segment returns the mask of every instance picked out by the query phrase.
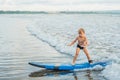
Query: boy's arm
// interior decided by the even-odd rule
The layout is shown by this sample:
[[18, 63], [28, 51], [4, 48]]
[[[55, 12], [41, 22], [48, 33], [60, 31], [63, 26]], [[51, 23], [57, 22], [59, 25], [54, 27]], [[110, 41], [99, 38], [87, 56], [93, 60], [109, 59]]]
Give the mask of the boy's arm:
[[78, 37], [69, 44], [68, 45], [68, 46], [72, 46], [78, 39]]
[[85, 42], [86, 44], [87, 47], [89, 44], [87, 37]]

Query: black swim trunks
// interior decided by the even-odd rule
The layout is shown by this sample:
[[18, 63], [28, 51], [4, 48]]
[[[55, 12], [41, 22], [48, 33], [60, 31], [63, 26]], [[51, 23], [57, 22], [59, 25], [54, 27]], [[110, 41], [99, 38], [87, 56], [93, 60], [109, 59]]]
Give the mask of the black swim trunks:
[[77, 43], [77, 48], [84, 49], [84, 47], [82, 47], [78, 44]]

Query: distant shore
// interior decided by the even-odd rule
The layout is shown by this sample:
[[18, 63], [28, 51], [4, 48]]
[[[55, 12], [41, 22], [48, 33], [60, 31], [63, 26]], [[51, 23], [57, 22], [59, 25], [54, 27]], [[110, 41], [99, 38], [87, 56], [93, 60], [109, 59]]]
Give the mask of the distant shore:
[[98, 11], [8, 11], [0, 10], [0, 14], [120, 14], [120, 10], [112, 10]]

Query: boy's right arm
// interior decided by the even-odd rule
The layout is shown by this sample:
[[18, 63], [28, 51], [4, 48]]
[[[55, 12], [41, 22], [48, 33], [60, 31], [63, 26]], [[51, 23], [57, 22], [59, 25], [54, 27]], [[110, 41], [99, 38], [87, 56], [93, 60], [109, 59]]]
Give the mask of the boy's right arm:
[[72, 46], [78, 39], [78, 38], [77, 36], [75, 40], [74, 40], [69, 44], [68, 45], [68, 46]]

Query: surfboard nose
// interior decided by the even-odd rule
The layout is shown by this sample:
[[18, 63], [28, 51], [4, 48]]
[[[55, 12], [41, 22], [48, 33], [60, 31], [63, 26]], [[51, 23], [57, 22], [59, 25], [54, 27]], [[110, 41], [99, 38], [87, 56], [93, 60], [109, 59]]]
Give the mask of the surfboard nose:
[[33, 66], [44, 68], [45, 68], [45, 65], [41, 63], [41, 64], [38, 62], [29, 62], [28, 64], [32, 65]]

